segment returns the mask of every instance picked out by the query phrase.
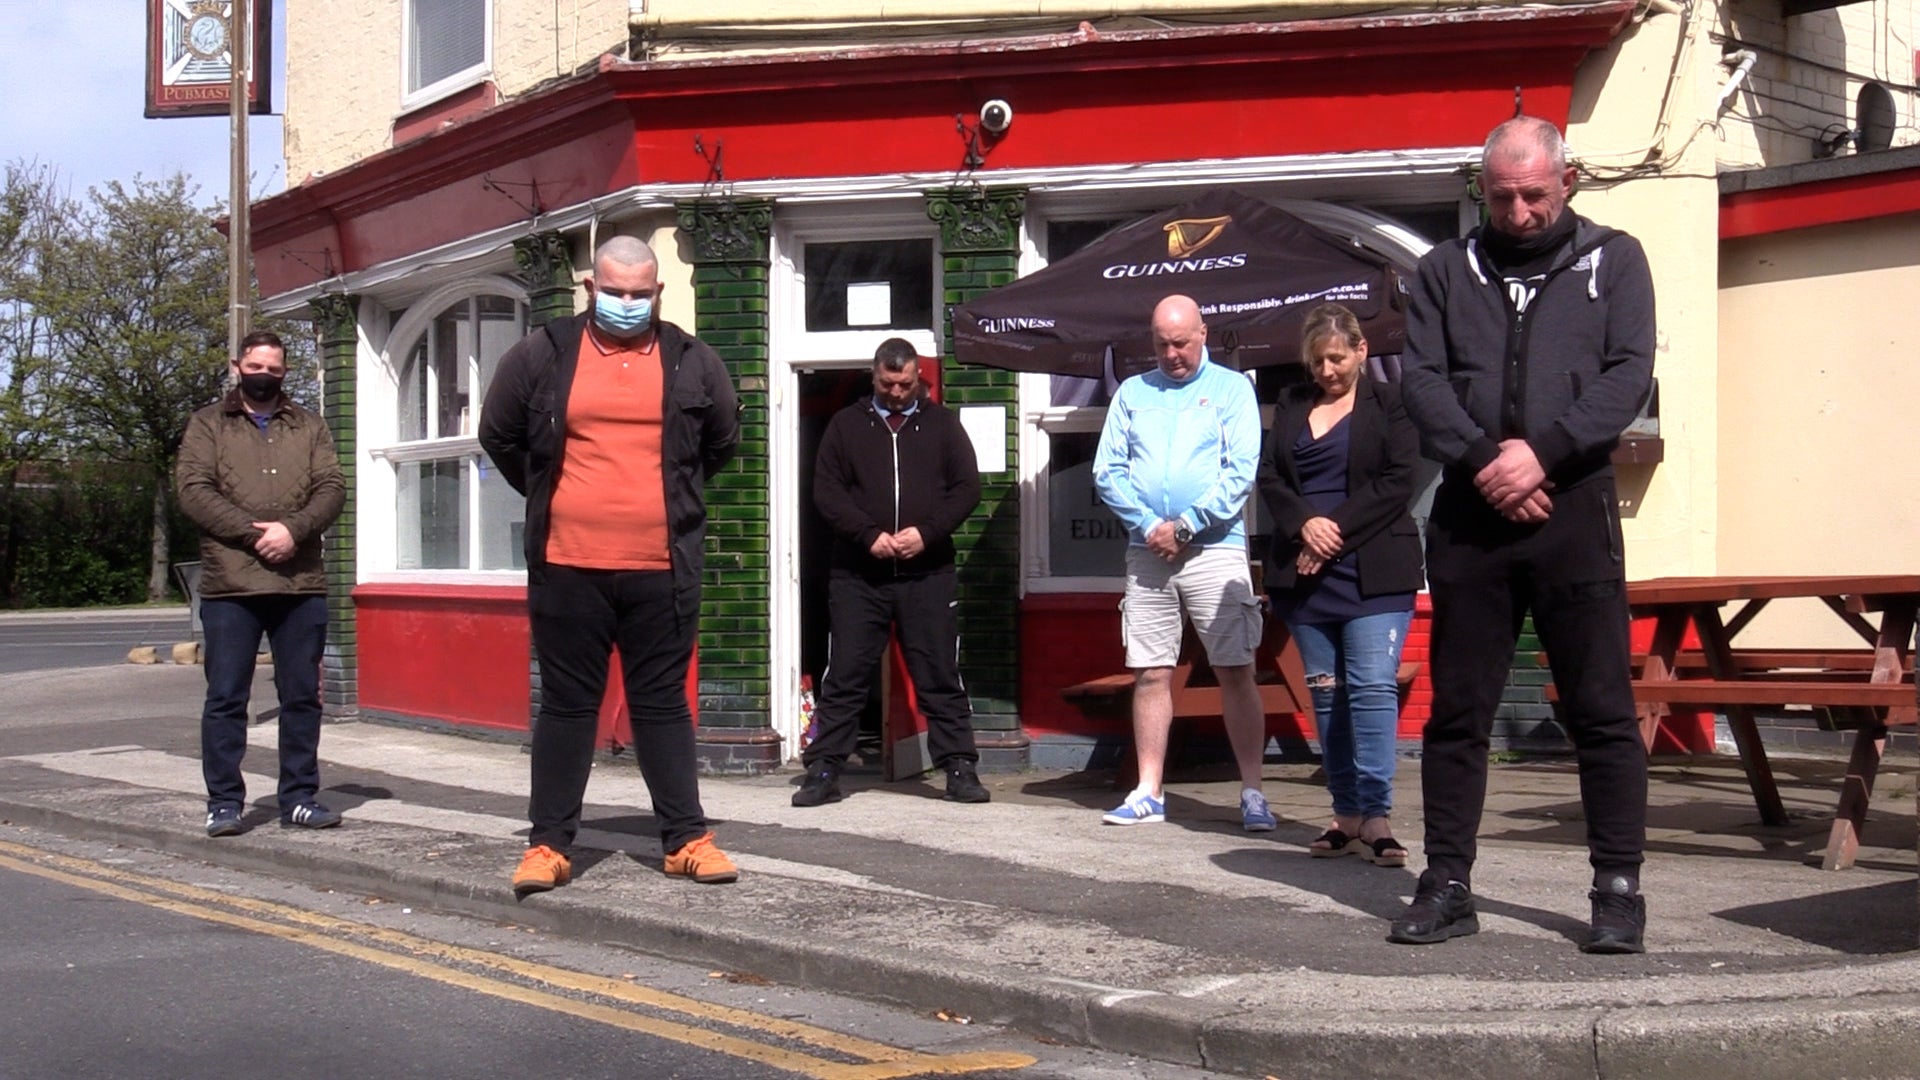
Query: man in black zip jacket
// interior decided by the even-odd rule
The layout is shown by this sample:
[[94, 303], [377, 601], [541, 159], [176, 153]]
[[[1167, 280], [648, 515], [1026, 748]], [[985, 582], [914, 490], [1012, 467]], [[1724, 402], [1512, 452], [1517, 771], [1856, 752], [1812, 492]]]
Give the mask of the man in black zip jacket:
[[1427, 867], [1407, 912], [1392, 924], [1389, 941], [1423, 945], [1478, 931], [1470, 879], [1485, 794], [1489, 737], [1523, 618], [1531, 611], [1559, 692], [1561, 713], [1577, 752], [1593, 877], [1591, 930], [1581, 949], [1601, 953], [1641, 952], [1646, 910], [1638, 888], [1646, 818], [1646, 759], [1632, 699], [1624, 561], [1610, 453], [1650, 391], [1655, 333], [1653, 288], [1646, 258], [1637, 240], [1566, 210], [1576, 180], [1558, 130], [1548, 121], [1521, 116], [1495, 127], [1485, 146], [1481, 182], [1489, 218], [1484, 228], [1435, 248], [1421, 261], [1413, 292], [1401, 391], [1427, 454], [1447, 468], [1428, 526], [1427, 570], [1434, 611], [1430, 658], [1435, 699], [1422, 741]]
[[958, 671], [958, 627], [952, 534], [980, 502], [977, 458], [957, 416], [921, 392], [918, 358], [911, 343], [896, 337], [878, 347], [872, 369], [873, 395], [841, 410], [830, 420], [816, 458], [814, 500], [834, 535], [829, 597], [830, 635], [829, 663], [816, 707], [818, 735], [802, 754], [808, 772], [791, 801], [796, 808], [816, 806], [842, 798], [837, 779], [856, 742], [858, 716], [867, 703], [873, 676], [890, 638], [897, 630], [918, 703], [927, 720], [930, 757], [946, 775], [946, 799], [969, 803], [988, 802], [991, 795], [979, 780], [970, 704]]
[[511, 882], [518, 897], [568, 884], [571, 874], [569, 848], [578, 830], [612, 649], [619, 652], [636, 756], [660, 831], [666, 873], [704, 883], [732, 882], [738, 869], [714, 843], [699, 797], [694, 731], [685, 687], [698, 627], [706, 519], [704, 484], [733, 457], [738, 441], [737, 399], [726, 368], [713, 349], [657, 315], [662, 290], [654, 251], [636, 238], [618, 235], [599, 246], [587, 285], [592, 311], [547, 322], [503, 355], [484, 400], [478, 440], [505, 480], [526, 498], [525, 548], [531, 640], [541, 671], [541, 706], [532, 734], [528, 848]]

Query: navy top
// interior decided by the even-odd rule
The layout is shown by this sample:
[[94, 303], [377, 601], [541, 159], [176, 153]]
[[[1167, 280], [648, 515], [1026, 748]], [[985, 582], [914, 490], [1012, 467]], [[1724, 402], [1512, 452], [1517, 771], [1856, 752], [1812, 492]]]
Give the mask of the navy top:
[[[1299, 577], [1293, 589], [1273, 591], [1276, 612], [1285, 622], [1316, 624], [1341, 623], [1363, 616], [1413, 610], [1413, 592], [1390, 593], [1371, 597], [1362, 596], [1355, 552], [1349, 548], [1315, 575]], [[1349, 413], [1318, 439], [1313, 438], [1310, 425], [1303, 425], [1291, 451], [1300, 482], [1301, 496], [1321, 515], [1329, 514], [1348, 497]]]

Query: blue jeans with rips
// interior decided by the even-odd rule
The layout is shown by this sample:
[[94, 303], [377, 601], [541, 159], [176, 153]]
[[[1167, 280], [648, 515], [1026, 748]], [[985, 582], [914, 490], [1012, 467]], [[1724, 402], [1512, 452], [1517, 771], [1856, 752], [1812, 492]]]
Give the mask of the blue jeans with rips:
[[1399, 660], [1413, 613], [1406, 611], [1369, 615], [1334, 624], [1289, 623], [1305, 668], [1334, 815], [1366, 819], [1390, 816], [1399, 707], [1397, 679]]

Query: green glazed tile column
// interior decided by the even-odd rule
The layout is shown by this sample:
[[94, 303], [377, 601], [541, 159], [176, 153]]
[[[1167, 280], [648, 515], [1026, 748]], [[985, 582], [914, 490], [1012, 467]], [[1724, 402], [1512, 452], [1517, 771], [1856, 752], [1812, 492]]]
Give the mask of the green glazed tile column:
[[[1019, 577], [1020, 495], [1017, 439], [1019, 418], [1017, 374], [996, 369], [956, 365], [950, 353], [944, 358], [943, 387], [949, 407], [997, 406], [1005, 409], [1006, 472], [982, 475], [982, 502], [955, 536], [961, 628], [961, 670], [972, 699], [974, 726], [983, 770], [1012, 771], [1028, 766], [1030, 741], [1021, 728], [1019, 714]], [[927, 213], [941, 228], [943, 305], [947, 313], [946, 342], [952, 341], [950, 320], [953, 307], [1018, 277], [1019, 226], [1024, 212], [1025, 189], [968, 187], [934, 191], [927, 194]]]
[[356, 391], [358, 329], [356, 296], [332, 295], [314, 299], [321, 363], [322, 412], [337, 451], [347, 496], [342, 514], [324, 536], [324, 564], [327, 580], [328, 631], [323, 659], [321, 693], [324, 713], [331, 717], [357, 714], [357, 628], [352, 591], [356, 583], [357, 534]]
[[517, 240], [513, 243], [516, 264], [521, 278], [528, 285], [529, 326], [537, 327], [549, 321], [574, 314], [575, 284], [571, 245], [565, 236], [557, 232], [541, 232]]
[[[549, 231], [530, 235], [514, 242], [515, 261], [521, 278], [528, 286], [529, 331], [549, 321], [574, 315], [575, 285], [571, 245], [563, 234]], [[538, 716], [541, 703], [541, 677], [539, 657], [529, 645], [529, 729]]]
[[771, 725], [770, 559], [769, 555], [770, 479], [768, 452], [769, 240], [773, 205], [761, 200], [707, 199], [678, 205], [678, 226], [693, 263], [692, 331], [724, 359], [740, 398], [741, 443], [735, 458], [707, 487], [706, 564], [698, 652], [699, 722], [697, 748], [702, 771], [712, 773], [765, 773], [778, 767], [782, 759], [781, 741]]

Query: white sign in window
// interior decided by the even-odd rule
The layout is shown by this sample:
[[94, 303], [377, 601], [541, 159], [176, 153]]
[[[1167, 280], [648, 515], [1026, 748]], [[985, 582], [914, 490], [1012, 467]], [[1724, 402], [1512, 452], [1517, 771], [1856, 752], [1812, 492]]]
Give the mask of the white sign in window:
[[1006, 441], [1006, 408], [1002, 406], [969, 406], [958, 409], [959, 419], [973, 446], [977, 460], [978, 470], [982, 473], [998, 473], [1007, 470]]
[[891, 297], [891, 284], [885, 281], [849, 283], [846, 294], [848, 327], [890, 327], [892, 318]]

